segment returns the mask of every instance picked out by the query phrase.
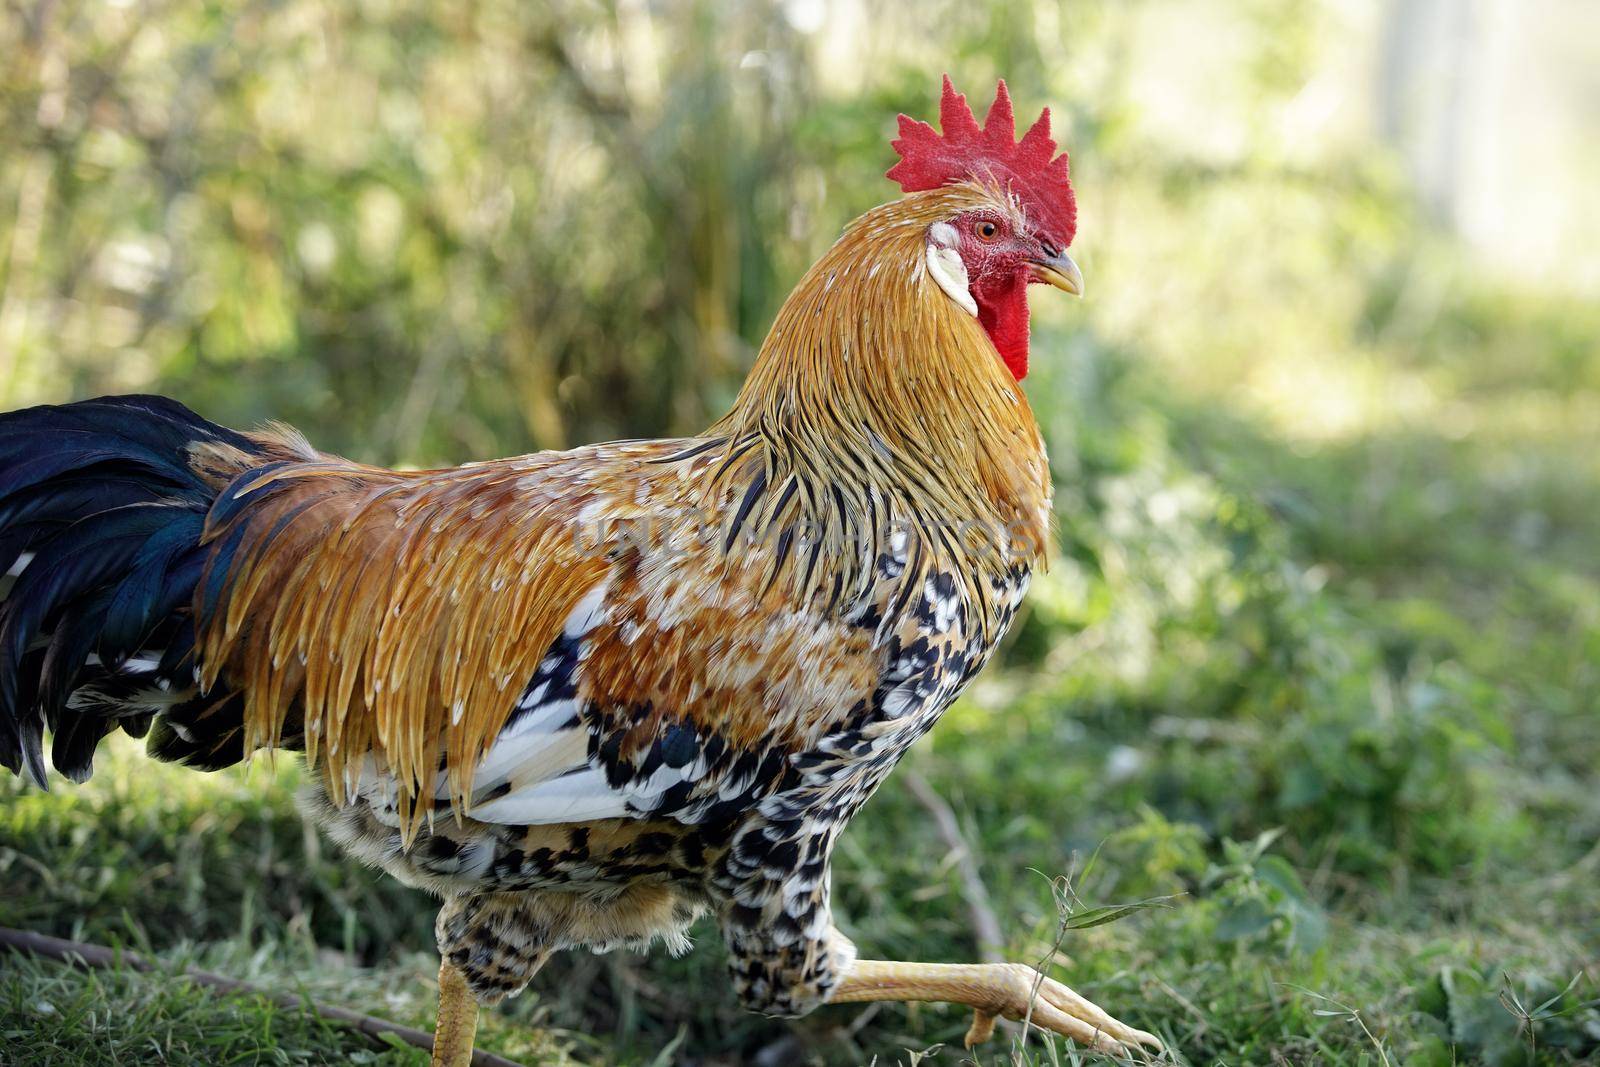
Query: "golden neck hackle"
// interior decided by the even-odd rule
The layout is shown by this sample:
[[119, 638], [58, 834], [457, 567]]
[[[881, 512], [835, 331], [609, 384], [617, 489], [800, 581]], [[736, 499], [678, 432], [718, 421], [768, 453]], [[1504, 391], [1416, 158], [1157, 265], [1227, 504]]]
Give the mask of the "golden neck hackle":
[[[862, 215], [809, 271], [783, 306], [731, 411], [706, 433], [736, 442], [757, 439], [764, 447], [767, 486], [796, 481], [805, 517], [839, 542], [832, 559], [847, 570], [845, 589], [858, 577], [843, 544], [882, 541], [885, 516], [910, 524], [938, 558], [942, 569], [962, 575], [971, 589], [1017, 562], [1031, 563], [1042, 553], [1048, 526], [1050, 483], [1042, 442], [1028, 401], [975, 318], [944, 293], [927, 268], [927, 235], [930, 226], [978, 206], [1010, 211], [1014, 206], [986, 188], [964, 184], [910, 195]], [[1000, 541], [1019, 551], [988, 551]]]

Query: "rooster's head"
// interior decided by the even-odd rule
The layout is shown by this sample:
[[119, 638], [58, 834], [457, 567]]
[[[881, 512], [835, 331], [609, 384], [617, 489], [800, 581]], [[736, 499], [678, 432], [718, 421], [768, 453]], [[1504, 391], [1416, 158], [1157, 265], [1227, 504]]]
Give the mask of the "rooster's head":
[[928, 269], [945, 293], [979, 320], [1011, 373], [1020, 380], [1026, 373], [1029, 349], [1027, 285], [1042, 281], [1079, 296], [1084, 288], [1081, 273], [1066, 251], [1076, 232], [1076, 208], [1065, 152], [1057, 157], [1048, 108], [1017, 142], [1012, 104], [1003, 79], [981, 128], [966, 100], [945, 76], [941, 106], [941, 132], [903, 114], [899, 116], [899, 138], [892, 144], [902, 159], [886, 173], [909, 195], [962, 186], [973, 194], [953, 201], [947, 216], [929, 226], [926, 238]]

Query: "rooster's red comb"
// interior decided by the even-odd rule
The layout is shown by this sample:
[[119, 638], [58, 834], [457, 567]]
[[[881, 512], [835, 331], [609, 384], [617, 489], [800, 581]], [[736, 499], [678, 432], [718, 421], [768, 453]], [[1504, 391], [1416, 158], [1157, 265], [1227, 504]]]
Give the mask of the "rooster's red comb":
[[948, 75], [944, 76], [940, 118], [942, 134], [928, 124], [900, 114], [899, 137], [892, 145], [902, 159], [885, 174], [906, 192], [927, 190], [965, 181], [991, 181], [1009, 189], [1022, 204], [1032, 224], [1063, 247], [1070, 245], [1075, 233], [1075, 199], [1069, 179], [1069, 159], [1065, 152], [1055, 157], [1056, 143], [1050, 135], [1050, 114], [1047, 107], [1019, 141], [1015, 141], [1014, 110], [1005, 82], [1001, 79], [984, 124], [981, 129], [964, 95], [956, 92]]

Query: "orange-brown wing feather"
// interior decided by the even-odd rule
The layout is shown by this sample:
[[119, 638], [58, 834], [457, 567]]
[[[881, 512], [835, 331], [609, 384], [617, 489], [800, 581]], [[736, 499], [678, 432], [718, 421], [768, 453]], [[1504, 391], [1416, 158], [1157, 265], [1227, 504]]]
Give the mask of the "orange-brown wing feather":
[[202, 683], [210, 688], [222, 680], [245, 691], [245, 749], [277, 745], [292, 713], [302, 719], [308, 763], [322, 762], [335, 802], [343, 802], [368, 753], [398, 787], [402, 819], [409, 832], [420, 823], [443, 757], [454, 804], [464, 805], [475, 769], [574, 603], [605, 574], [606, 560], [583, 551], [573, 528], [597, 474], [563, 455], [547, 454], [442, 471], [399, 473], [325, 457], [287, 463], [240, 477], [220, 499], [206, 537], [218, 547], [200, 587], [221, 587], [215, 602], [197, 613]]

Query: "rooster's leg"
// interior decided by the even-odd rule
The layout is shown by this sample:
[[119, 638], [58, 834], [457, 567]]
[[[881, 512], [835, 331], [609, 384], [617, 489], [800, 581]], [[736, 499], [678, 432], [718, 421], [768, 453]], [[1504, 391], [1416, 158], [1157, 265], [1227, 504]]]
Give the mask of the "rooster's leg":
[[1022, 1020], [1070, 1038], [1084, 1046], [1124, 1055], [1139, 1045], [1156, 1052], [1163, 1048], [1159, 1038], [1121, 1023], [1069, 988], [1022, 964], [943, 964], [858, 960], [851, 963], [828, 998], [829, 1003], [876, 1001], [931, 1001], [966, 1005], [975, 1011], [974, 1020], [965, 1038], [968, 1048], [991, 1037], [998, 1017]]
[[439, 974], [439, 1004], [431, 1063], [433, 1067], [468, 1067], [472, 1060], [478, 1005], [462, 972], [447, 960], [441, 963]]

